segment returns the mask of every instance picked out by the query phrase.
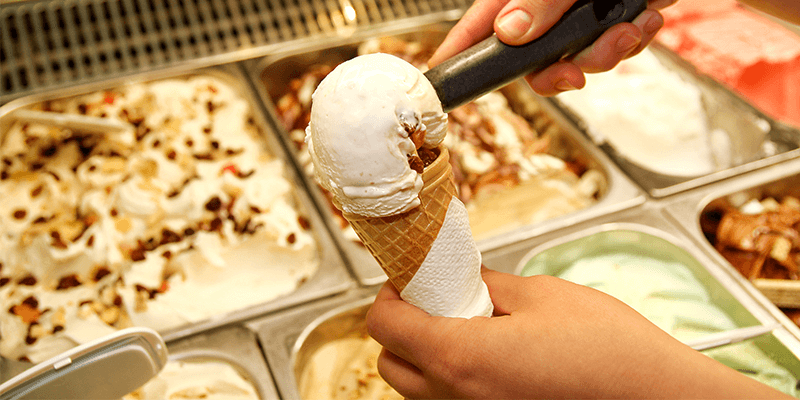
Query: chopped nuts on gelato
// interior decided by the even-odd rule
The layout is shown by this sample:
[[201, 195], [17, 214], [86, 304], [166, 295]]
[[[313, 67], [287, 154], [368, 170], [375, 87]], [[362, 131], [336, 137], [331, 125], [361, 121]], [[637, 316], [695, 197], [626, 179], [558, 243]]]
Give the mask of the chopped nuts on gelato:
[[316, 244], [303, 211], [298, 210], [293, 185], [284, 175], [284, 163], [267, 152], [247, 101], [231, 86], [216, 76], [196, 76], [128, 85], [113, 89], [32, 105], [38, 111], [87, 115], [121, 121], [130, 124], [128, 131], [100, 133], [18, 121], [0, 134], [0, 190], [5, 196], [0, 212], [0, 298], [7, 307], [0, 316], [0, 356], [37, 362], [86, 341], [128, 326], [145, 326], [164, 331], [274, 299], [293, 291], [317, 270]]

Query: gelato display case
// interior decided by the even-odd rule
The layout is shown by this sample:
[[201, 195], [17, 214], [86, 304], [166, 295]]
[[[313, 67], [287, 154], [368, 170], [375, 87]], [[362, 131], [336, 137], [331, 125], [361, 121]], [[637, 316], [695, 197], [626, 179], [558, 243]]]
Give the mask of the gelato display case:
[[[0, 189], [0, 376], [0, 386], [54, 356], [127, 329], [151, 329], [165, 344], [169, 358], [160, 373], [125, 399], [163, 398], [168, 396], [278, 399], [321, 398], [401, 398], [378, 375], [375, 363], [381, 347], [366, 333], [365, 316], [386, 275], [315, 179], [305, 140], [313, 91], [322, 78], [340, 63], [364, 53], [391, 52], [425, 70], [427, 60], [470, 2], [407, 0], [388, 3], [369, 0], [266, 2], [190, 1], [0, 1]], [[800, 129], [781, 106], [796, 107], [797, 59], [779, 60], [780, 74], [768, 76], [784, 93], [754, 97], [704, 70], [685, 52], [692, 39], [705, 46], [709, 27], [684, 30], [668, 21], [658, 42], [606, 75], [589, 75], [586, 88], [550, 98], [539, 97], [521, 80], [450, 112], [445, 146], [484, 266], [517, 275], [552, 275], [602, 290], [622, 300], [681, 341], [736, 370], [798, 398], [800, 383]], [[749, 20], [729, 10], [732, 0], [715, 0], [705, 6], [727, 22]], [[703, 8], [686, 0], [671, 18], [696, 21]], [[762, 70], [730, 60], [747, 83]], [[622, 101], [591, 110], [599, 92]], [[795, 38], [781, 36], [778, 44], [793, 43]], [[798, 49], [781, 46], [789, 55]]]
[[[444, 145], [448, 148], [461, 199], [467, 207], [471, 228], [481, 250], [489, 249], [554, 228], [637, 205], [644, 200], [643, 194], [602, 153], [569, 126], [560, 114], [522, 82], [515, 83], [450, 112]], [[311, 94], [323, 77], [337, 65], [360, 54], [379, 52], [394, 54], [423, 69], [427, 60], [452, 24], [438, 23], [393, 32], [381, 31], [365, 33], [362, 37], [316, 44], [304, 50], [275, 55], [253, 62], [250, 68], [271, 116], [279, 123], [277, 130], [296, 158], [298, 165], [308, 177], [313, 177], [313, 168], [304, 139], [310, 113]], [[362, 283], [373, 284], [386, 279], [382, 271], [330, 200], [330, 195], [321, 188], [310, 188], [332, 228], [334, 237], [342, 248]]]

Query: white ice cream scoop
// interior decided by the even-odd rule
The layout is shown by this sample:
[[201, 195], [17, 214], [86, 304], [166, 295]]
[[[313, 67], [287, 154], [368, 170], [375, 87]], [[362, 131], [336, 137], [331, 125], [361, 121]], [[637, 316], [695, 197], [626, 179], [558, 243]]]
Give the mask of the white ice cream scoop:
[[337, 202], [345, 212], [372, 217], [388, 216], [401, 213], [419, 205], [418, 194], [423, 184], [420, 175], [409, 167], [408, 157], [417, 154], [417, 146], [413, 140], [416, 134], [425, 131], [423, 147], [434, 148], [442, 142], [447, 126], [447, 117], [431, 84], [415, 66], [395, 56], [377, 53], [358, 57], [339, 65], [323, 80], [314, 93], [310, 124], [306, 130], [306, 140], [319, 183], [336, 197]]

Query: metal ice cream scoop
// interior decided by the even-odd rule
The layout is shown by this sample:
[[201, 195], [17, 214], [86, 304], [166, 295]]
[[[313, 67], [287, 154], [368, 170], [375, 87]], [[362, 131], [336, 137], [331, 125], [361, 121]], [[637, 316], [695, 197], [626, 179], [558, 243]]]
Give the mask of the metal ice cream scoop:
[[425, 75], [434, 87], [445, 112], [449, 111], [503, 86], [527, 74], [541, 70], [565, 57], [575, 54], [592, 44], [601, 34], [614, 25], [623, 22], [630, 22], [647, 8], [647, 0], [578, 0], [553, 27], [540, 37], [524, 45], [518, 46], [510, 46], [503, 43], [494, 35], [456, 55], [426, 72]]

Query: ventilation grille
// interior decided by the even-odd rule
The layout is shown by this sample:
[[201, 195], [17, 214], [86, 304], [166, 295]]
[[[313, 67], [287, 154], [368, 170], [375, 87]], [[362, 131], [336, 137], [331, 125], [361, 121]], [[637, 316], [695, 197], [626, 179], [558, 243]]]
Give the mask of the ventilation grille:
[[273, 46], [296, 40], [334, 33], [338, 30], [364, 27], [432, 14], [466, 9], [472, 1], [465, 0], [218, 0], [53, 0], [12, 2], [0, 5], [0, 104], [27, 94], [138, 72], [153, 70], [188, 61], [216, 60], [222, 55], [228, 61], [266, 54]]

